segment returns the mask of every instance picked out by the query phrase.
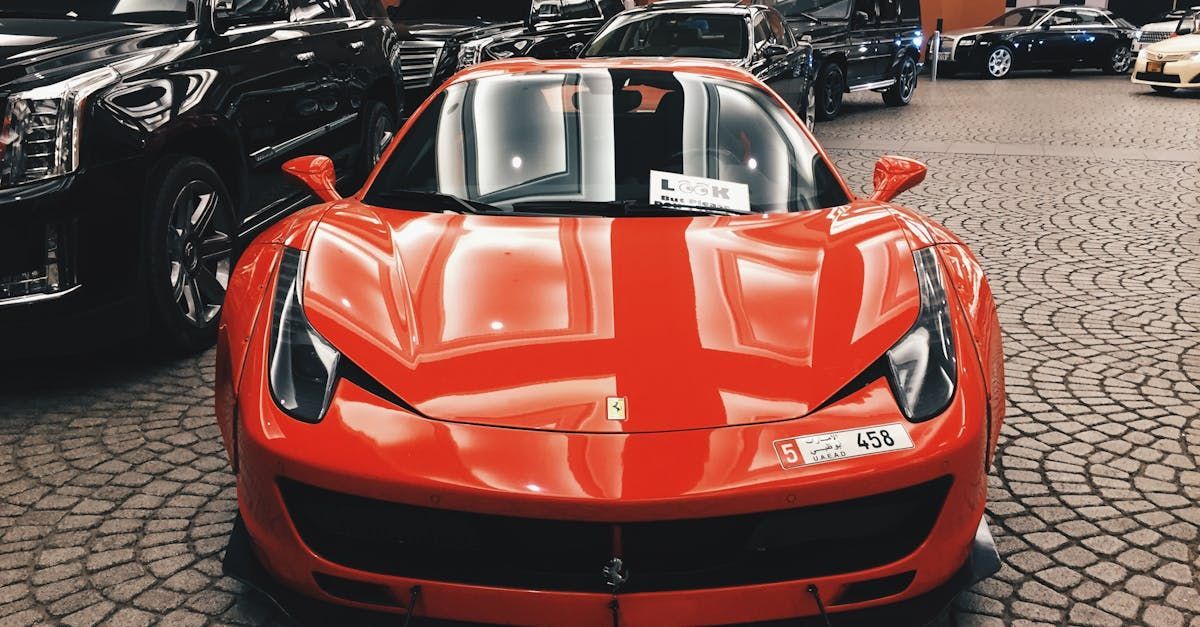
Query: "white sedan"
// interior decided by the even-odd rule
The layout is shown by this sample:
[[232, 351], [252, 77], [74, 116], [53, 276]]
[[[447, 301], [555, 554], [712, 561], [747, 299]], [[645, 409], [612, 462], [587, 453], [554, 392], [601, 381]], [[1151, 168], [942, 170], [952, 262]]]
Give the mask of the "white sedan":
[[1190, 34], [1169, 39], [1149, 46], [1139, 51], [1132, 77], [1132, 81], [1137, 84], [1150, 85], [1156, 92], [1169, 93], [1179, 89], [1200, 89], [1200, 34]]

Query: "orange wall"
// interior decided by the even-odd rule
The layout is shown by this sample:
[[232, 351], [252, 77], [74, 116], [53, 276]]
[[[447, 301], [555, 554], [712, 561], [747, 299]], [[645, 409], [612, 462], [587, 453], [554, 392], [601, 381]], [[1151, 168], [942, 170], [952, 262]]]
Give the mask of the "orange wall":
[[944, 31], [973, 27], [981, 25], [1006, 12], [1006, 5], [1004, 0], [922, 0], [922, 15], [924, 26], [927, 36], [932, 34], [936, 28], [936, 22], [939, 17], [944, 19]]

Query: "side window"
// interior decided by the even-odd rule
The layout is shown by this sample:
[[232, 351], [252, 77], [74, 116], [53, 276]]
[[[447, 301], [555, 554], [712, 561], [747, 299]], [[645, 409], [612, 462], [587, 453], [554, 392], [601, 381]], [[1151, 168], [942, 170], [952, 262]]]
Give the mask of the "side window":
[[1089, 11], [1083, 11], [1078, 13], [1081, 24], [1092, 26], [1107, 26], [1111, 25], [1101, 14]]
[[342, 18], [350, 16], [342, 0], [290, 0], [290, 21], [302, 21], [319, 19]]
[[275, 21], [285, 19], [288, 9], [286, 5], [286, 0], [224, 0], [215, 5], [220, 13], [236, 24], [240, 24]]
[[604, 17], [611, 17], [625, 10], [625, 6], [622, 0], [599, 0], [600, 9]]
[[757, 49], [769, 43], [776, 43], [774, 35], [771, 31], [762, 12], [755, 13], [753, 23], [754, 38], [755, 40], [754, 44]]
[[768, 11], [766, 15], [767, 22], [775, 43], [783, 45], [789, 48], [795, 46], [794, 41], [790, 31], [779, 13], [775, 11]]
[[594, 0], [562, 0], [561, 5], [562, 6], [561, 13], [563, 19], [577, 19], [596, 18], [601, 17], [599, 10]]
[[868, 16], [868, 24], [874, 25], [878, 24], [878, 16], [876, 8], [876, 0], [855, 0], [854, 7], [854, 11], [864, 13]]
[[1059, 11], [1048, 17], [1049, 23], [1052, 27], [1069, 26], [1077, 25], [1082, 22], [1082, 18], [1075, 11]]
[[917, 25], [921, 25], [921, 4], [920, 0], [900, 0], [900, 19], [904, 24]]
[[900, 12], [898, 0], [878, 0], [878, 14], [879, 22], [883, 24], [893, 24], [898, 21]]

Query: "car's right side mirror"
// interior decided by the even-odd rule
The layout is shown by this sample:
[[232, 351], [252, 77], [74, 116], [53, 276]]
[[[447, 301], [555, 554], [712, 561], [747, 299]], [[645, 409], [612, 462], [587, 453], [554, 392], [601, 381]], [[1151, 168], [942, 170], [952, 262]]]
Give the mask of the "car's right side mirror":
[[870, 200], [882, 202], [890, 202], [900, 194], [918, 185], [925, 180], [928, 170], [926, 165], [915, 160], [896, 156], [884, 156], [879, 159], [875, 166], [873, 181], [875, 188]]
[[336, 191], [336, 176], [333, 161], [327, 156], [304, 156], [292, 159], [284, 163], [282, 167], [283, 170], [303, 183], [324, 202], [330, 202], [339, 200], [343, 197]]

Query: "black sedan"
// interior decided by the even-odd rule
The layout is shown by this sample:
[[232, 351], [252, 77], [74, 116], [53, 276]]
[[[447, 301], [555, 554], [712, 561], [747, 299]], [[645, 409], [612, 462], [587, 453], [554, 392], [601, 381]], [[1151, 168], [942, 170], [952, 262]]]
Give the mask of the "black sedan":
[[581, 57], [670, 57], [701, 58], [723, 61], [745, 69], [770, 86], [803, 118], [811, 130], [815, 122], [816, 107], [812, 76], [813, 50], [809, 43], [797, 41], [781, 15], [773, 8], [736, 2], [712, 2], [680, 0], [653, 4], [623, 12], [607, 24], [584, 48]]
[[941, 38], [938, 58], [941, 72], [950, 76], [960, 71], [978, 71], [986, 77], [1001, 79], [1020, 69], [1048, 69], [1064, 74], [1076, 68], [1099, 68], [1110, 74], [1123, 74], [1129, 72], [1132, 62], [1131, 48], [1137, 27], [1107, 11], [1076, 6], [1040, 6], [1013, 10], [997, 18], [984, 27], [945, 33]]

